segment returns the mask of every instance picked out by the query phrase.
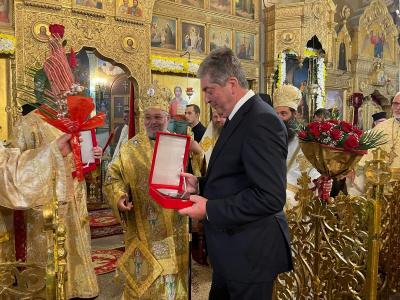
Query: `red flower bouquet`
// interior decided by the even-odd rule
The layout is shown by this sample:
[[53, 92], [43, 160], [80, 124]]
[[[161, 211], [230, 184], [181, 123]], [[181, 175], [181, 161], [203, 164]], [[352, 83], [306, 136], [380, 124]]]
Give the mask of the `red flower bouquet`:
[[[353, 126], [349, 122], [333, 119], [319, 122], [312, 122], [298, 130], [298, 136], [300, 140], [300, 146], [305, 156], [310, 162], [322, 175], [317, 184], [319, 188], [323, 187], [330, 179], [347, 174], [349, 170], [355, 166], [364, 154], [366, 154], [368, 149], [376, 147], [386, 142], [383, 133], [379, 132], [364, 132]], [[327, 201], [329, 198], [329, 191], [325, 190], [320, 193], [322, 195], [321, 199]]]
[[67, 109], [67, 113], [65, 117], [57, 117], [57, 111], [54, 110], [43, 104], [37, 111], [45, 121], [63, 132], [68, 133], [72, 135], [71, 142], [71, 146], [74, 158], [76, 171], [75, 172], [77, 179], [81, 181], [84, 177], [79, 140], [80, 131], [83, 131], [93, 129], [103, 125], [105, 120], [105, 114], [102, 112], [89, 119], [89, 117], [95, 106], [92, 98], [80, 96], [66, 96]]
[[334, 148], [336, 148], [360, 154], [365, 154], [367, 149], [374, 148], [384, 143], [382, 134], [371, 132], [363, 133], [363, 131], [353, 126], [349, 122], [333, 119], [319, 122], [311, 122], [306, 126], [302, 128], [298, 131], [298, 136], [301, 141], [306, 142], [314, 142]]
[[64, 25], [54, 24], [49, 26], [52, 35], [49, 40], [50, 53], [43, 64], [43, 68], [29, 68], [27, 74], [33, 78], [34, 88], [27, 86], [22, 86], [26, 99], [23, 100], [37, 108], [37, 112], [45, 121], [63, 132], [68, 133], [72, 135], [71, 142], [76, 170], [73, 174], [79, 180], [84, 180], [83, 168], [79, 138], [80, 132], [93, 129], [103, 125], [105, 120], [105, 113], [100, 113], [91, 118], [89, 117], [95, 106], [92, 98], [79, 95], [85, 89], [76, 82], [70, 66], [76, 65], [76, 59], [72, 52], [69, 63], [62, 43], [62, 39], [64, 35]]
[[59, 24], [50, 24], [49, 26], [49, 30], [52, 36], [52, 37], [57, 38], [61, 38], [61, 40], [64, 36], [64, 33], [65, 29], [63, 25]]

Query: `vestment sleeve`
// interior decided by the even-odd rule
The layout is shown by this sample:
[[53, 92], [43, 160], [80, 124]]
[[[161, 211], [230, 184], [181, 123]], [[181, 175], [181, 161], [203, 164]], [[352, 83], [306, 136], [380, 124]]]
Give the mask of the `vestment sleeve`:
[[121, 222], [120, 217], [119, 210], [117, 206], [117, 203], [121, 196], [128, 193], [129, 190], [127, 185], [125, 182], [123, 174], [123, 167], [121, 161], [121, 152], [123, 151], [125, 145], [123, 145], [120, 152], [116, 158], [109, 164], [106, 176], [105, 184], [104, 182], [103, 187], [103, 193], [108, 201], [114, 212], [114, 214], [119, 220], [117, 221]]
[[65, 183], [66, 173], [64, 160], [59, 150], [55, 141], [49, 145], [33, 150], [28, 150], [21, 153], [21, 150], [16, 148], [0, 148], [0, 205], [13, 209], [26, 209], [40, 206], [49, 202], [53, 198], [55, 188], [53, 180], [56, 176], [59, 180], [56, 185], [60, 185], [60, 194], [57, 194], [58, 199], [65, 199]]

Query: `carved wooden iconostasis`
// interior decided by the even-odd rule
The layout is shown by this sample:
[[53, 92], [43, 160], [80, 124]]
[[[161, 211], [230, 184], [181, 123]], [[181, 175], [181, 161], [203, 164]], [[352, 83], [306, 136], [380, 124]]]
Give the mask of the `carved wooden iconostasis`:
[[358, 26], [353, 32], [354, 40], [352, 58], [353, 70], [355, 74], [354, 81], [354, 90], [362, 93], [365, 98], [363, 102], [354, 107], [354, 116], [356, 115], [361, 118], [358, 123], [362, 128], [369, 128], [368, 115], [375, 112], [385, 110], [390, 117], [391, 109], [390, 102], [392, 98], [399, 89], [399, 45], [397, 40], [399, 32], [383, 0], [374, 0], [369, 5], [359, 19]]
[[[289, 4], [277, 4], [266, 8], [266, 61], [265, 70], [267, 91], [271, 94], [278, 84], [287, 83], [297, 84], [300, 89], [299, 80], [286, 75], [290, 70], [290, 59], [297, 60], [298, 69], [304, 69], [308, 59], [314, 56], [318, 66], [318, 60], [325, 65], [325, 71], [318, 67], [310, 73], [316, 72], [319, 79], [312, 83], [307, 73], [305, 77], [307, 85], [305, 95], [312, 84], [318, 84], [322, 100], [319, 107], [332, 108], [338, 109], [341, 117], [353, 121], [365, 130], [370, 128], [370, 122], [364, 124], [358, 123], [359, 107], [368, 95], [377, 105], [374, 110], [383, 110], [390, 111], [390, 99], [399, 88], [399, 47], [397, 43], [398, 30], [383, 0], [373, 0], [358, 19], [358, 24], [351, 26], [349, 20], [357, 18], [346, 5], [342, 6], [340, 12], [332, 0], [304, 0], [306, 1]], [[364, 110], [364, 120], [369, 120], [371, 114], [375, 111], [369, 108]], [[314, 49], [312, 39], [314, 35], [322, 46], [318, 49]]]
[[[209, 121], [209, 109], [202, 99], [203, 95], [200, 89], [200, 81], [195, 77], [199, 65], [209, 52], [219, 47], [231, 47], [241, 60], [252, 88], [258, 93], [259, 67], [259, 26], [260, 0], [241, 1], [226, 0], [222, 1], [208, 0], [177, 0], [173, 1], [158, 0], [154, 6], [151, 29], [151, 40], [152, 52], [151, 59], [152, 77], [172, 90], [176, 86], [182, 87], [184, 97], [188, 102], [199, 105], [201, 110], [201, 122], [206, 125]], [[194, 95], [188, 96], [186, 92], [187, 87], [193, 88]]]
[[[118, 136], [125, 122], [125, 111], [134, 110], [138, 116], [138, 103], [141, 90], [151, 82], [150, 59], [150, 26], [154, 1], [139, 1], [138, 7], [129, 7], [129, 13], [122, 10], [120, 1], [43, 0], [21, 1], [13, 2], [14, 13], [13, 20], [9, 25], [8, 31], [16, 42], [14, 52], [0, 61], [0, 72], [6, 75], [1, 77], [0, 93], [2, 97], [1, 106], [6, 106], [7, 115], [1, 115], [2, 139], [6, 139], [11, 134], [12, 124], [20, 116], [23, 94], [18, 92], [18, 87], [25, 85], [33, 85], [32, 79], [25, 74], [28, 67], [35, 66], [41, 67], [49, 51], [48, 41], [50, 24], [62, 24], [65, 28], [64, 39], [67, 43], [65, 47], [67, 54], [73, 50], [76, 54], [78, 65], [74, 71], [76, 81], [85, 86], [86, 94], [94, 99], [96, 106], [96, 112], [103, 111], [107, 115], [105, 125], [95, 130], [99, 146], [104, 147], [109, 136], [114, 131], [115, 136], [105, 153], [103, 169], [108, 160], [112, 157], [114, 149], [118, 141]], [[90, 178], [88, 202], [102, 202], [101, 195], [101, 179], [99, 172]], [[136, 130], [142, 129], [139, 123], [135, 117]]]
[[[258, 92], [259, 69], [259, 24], [260, 4], [259, 0], [228, 0], [224, 1], [204, 0], [197, 1], [187, 0], [170, 1], [166, 0], [113, 1], [95, 0], [6, 0], [8, 12], [7, 19], [0, 19], [1, 34], [8, 34], [13, 43], [13, 50], [0, 58], [0, 72], [2, 76], [0, 86], [0, 113], [1, 139], [5, 140], [11, 135], [13, 123], [21, 116], [22, 94], [17, 89], [23, 85], [33, 85], [31, 78], [24, 73], [29, 66], [42, 66], [49, 51], [48, 41], [50, 24], [62, 24], [65, 28], [66, 52], [75, 51], [79, 66], [73, 71], [77, 81], [86, 86], [87, 94], [94, 99], [97, 111], [104, 111], [107, 117], [106, 124], [95, 131], [100, 146], [104, 146], [110, 134], [114, 131], [115, 135], [106, 152], [104, 164], [111, 158], [122, 128], [125, 124], [126, 112], [135, 110], [135, 130], [143, 130], [138, 109], [139, 98], [145, 86], [155, 79], [171, 88], [179, 84], [185, 92], [188, 87], [193, 88], [194, 93], [190, 97], [190, 101], [199, 105], [202, 111], [201, 120], [206, 125], [209, 119], [209, 110], [202, 100], [199, 81], [195, 76], [201, 60], [212, 50], [218, 47], [231, 47], [242, 60], [251, 87]], [[89, 194], [88, 201], [93, 203], [101, 201], [101, 176], [95, 174], [89, 181], [88, 190]]]

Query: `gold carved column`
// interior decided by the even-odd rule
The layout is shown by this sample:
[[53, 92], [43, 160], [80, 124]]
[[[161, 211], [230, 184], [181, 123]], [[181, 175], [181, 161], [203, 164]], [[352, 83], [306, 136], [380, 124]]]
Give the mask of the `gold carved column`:
[[9, 67], [10, 63], [8, 58], [0, 58], [0, 79], [1, 77], [0, 84], [0, 140], [6, 140], [8, 137], [9, 126], [8, 122], [9, 118], [8, 118], [6, 110], [9, 105], [10, 94], [9, 83], [10, 83], [9, 78], [10, 78], [9, 73]]

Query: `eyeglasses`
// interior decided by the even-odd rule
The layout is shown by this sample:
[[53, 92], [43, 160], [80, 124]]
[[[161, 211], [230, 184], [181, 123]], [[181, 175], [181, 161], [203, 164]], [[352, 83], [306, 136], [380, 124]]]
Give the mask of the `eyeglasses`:
[[400, 106], [400, 102], [392, 102], [392, 106]]

